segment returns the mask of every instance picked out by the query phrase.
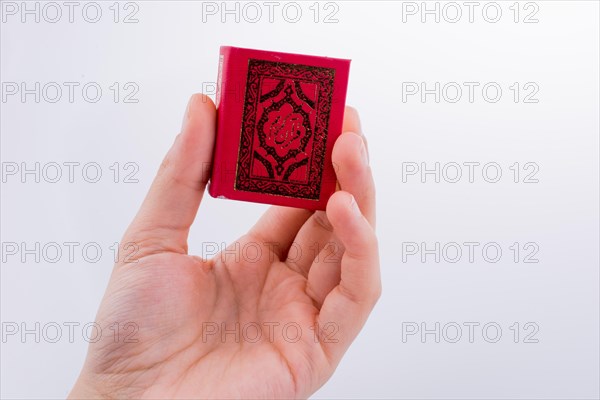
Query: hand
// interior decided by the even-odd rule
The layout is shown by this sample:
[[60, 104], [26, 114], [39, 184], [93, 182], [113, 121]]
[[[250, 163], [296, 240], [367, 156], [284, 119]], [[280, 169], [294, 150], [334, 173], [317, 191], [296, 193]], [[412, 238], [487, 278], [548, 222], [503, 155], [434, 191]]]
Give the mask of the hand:
[[[357, 114], [352, 108], [345, 109], [344, 132], [334, 146], [333, 159], [340, 188], [329, 200], [326, 212], [271, 206], [250, 231], [229, 247], [228, 251], [208, 261], [188, 254], [187, 238], [208, 181], [204, 166], [211, 163], [215, 132], [215, 106], [205, 95], [193, 95], [188, 106], [181, 133], [166, 156], [142, 206], [121, 242], [139, 245], [134, 262], [121, 260], [116, 264], [96, 319], [103, 332], [112, 332], [91, 345], [83, 368], [69, 398], [306, 398], [328, 380], [345, 352], [361, 329], [381, 293], [377, 240], [375, 234], [375, 189]], [[247, 257], [231, 254], [250, 243], [261, 248]]]

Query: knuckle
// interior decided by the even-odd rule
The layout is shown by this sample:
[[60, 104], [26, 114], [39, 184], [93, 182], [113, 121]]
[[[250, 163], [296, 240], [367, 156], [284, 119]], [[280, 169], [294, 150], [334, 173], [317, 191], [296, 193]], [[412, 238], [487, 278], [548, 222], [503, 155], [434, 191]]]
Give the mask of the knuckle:
[[333, 232], [334, 229], [325, 212], [321, 211], [317, 211], [312, 216], [313, 220], [318, 227], [320, 227], [329, 232]]

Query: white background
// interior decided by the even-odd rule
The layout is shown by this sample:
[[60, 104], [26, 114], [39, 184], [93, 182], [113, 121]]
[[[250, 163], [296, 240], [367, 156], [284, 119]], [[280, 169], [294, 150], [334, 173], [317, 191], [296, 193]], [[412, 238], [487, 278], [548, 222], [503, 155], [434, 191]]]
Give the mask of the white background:
[[[516, 23], [513, 1], [496, 3], [503, 13], [494, 24], [496, 6], [480, 1], [469, 23], [468, 7], [458, 1], [463, 16], [454, 24], [456, 9], [439, 2], [440, 22], [431, 14], [422, 22], [422, 3], [357, 1], [320, 4], [316, 23], [313, 1], [298, 3], [303, 16], [293, 24], [294, 10], [279, 4], [270, 23], [267, 6], [257, 1], [263, 17], [254, 24], [255, 10], [238, 5], [239, 14], [223, 14], [221, 1], [203, 6], [219, 8], [214, 16], [204, 12], [202, 3], [149, 1], [119, 6], [119, 22], [115, 23], [112, 2], [100, 2], [102, 16], [96, 24], [84, 20], [81, 2], [69, 23], [68, 8], [61, 6], [62, 19], [51, 24], [56, 12], [39, 2], [40, 22], [32, 15], [12, 14], [4, 1], [1, 31], [1, 155], [4, 173], [16, 163], [18, 168], [78, 162], [72, 184], [64, 165], [59, 183], [20, 174], [3, 176], [1, 214], [2, 226], [1, 308], [3, 332], [11, 326], [35, 330], [42, 336], [37, 344], [34, 334], [2, 337], [1, 393], [4, 398], [64, 398], [78, 375], [87, 348], [80, 326], [93, 320], [112, 267], [112, 243], [117, 242], [136, 211], [163, 156], [177, 134], [188, 97], [215, 82], [220, 44], [353, 59], [347, 103], [359, 108], [377, 184], [383, 295], [368, 323], [329, 382], [313, 397], [317, 398], [597, 398], [599, 394], [599, 180], [599, 4], [595, 1], [551, 1], [521, 2]], [[230, 243], [252, 225], [267, 206], [206, 198], [191, 233], [190, 252], [201, 254], [203, 242]], [[71, 104], [66, 85], [61, 100], [50, 103], [56, 92], [41, 93], [40, 103], [31, 95], [8, 95], [9, 82], [27, 85], [78, 82]], [[33, 249], [36, 244], [78, 242], [73, 263], [65, 252], [55, 264], [31, 254], [21, 261], [23, 246]], [[464, 254], [456, 263], [450, 246], [437, 263], [434, 255], [408, 254], [411, 242], [432, 250], [436, 244], [460, 243]], [[433, 95], [406, 95], [412, 81], [429, 89], [455, 82], [464, 89], [456, 103], [452, 83], [437, 103]], [[437, 162], [444, 173], [436, 184], [434, 174], [402, 176], [404, 162], [434, 168]], [[103, 174], [98, 184], [85, 182], [81, 165], [98, 162]], [[104, 253], [97, 263], [85, 261], [80, 250], [85, 243], [98, 243]], [[82, 97], [81, 86], [95, 81], [104, 92], [95, 104]], [[41, 328], [53, 322], [64, 327], [57, 344], [47, 341]], [[481, 250], [487, 242], [503, 250], [496, 263], [486, 261]], [[438, 322], [440, 336], [403, 335], [410, 326], [434, 330]], [[137, 164], [136, 183], [124, 183], [124, 163]], [[136, 103], [124, 103], [127, 81], [137, 86]], [[497, 103], [493, 88], [484, 99], [481, 88], [492, 81], [503, 90]], [[495, 169], [482, 174], [483, 164], [499, 164], [503, 176], [494, 184]], [[480, 162], [470, 184], [464, 162]], [[502, 328], [502, 336], [494, 343], [495, 330], [481, 331], [487, 322]], [[464, 242], [479, 242], [471, 263]], [[463, 82], [477, 82], [472, 103]], [[77, 322], [73, 344], [64, 323]], [[454, 323], [462, 327], [462, 337], [452, 344]], [[456, 172], [453, 162], [463, 166], [461, 180], [451, 184]], [[537, 165], [536, 183], [522, 182]], [[478, 323], [471, 343], [466, 322]], [[117, 161], [121, 172], [116, 184], [111, 166]], [[120, 89], [116, 104], [110, 87], [117, 81]], [[511, 166], [517, 161], [521, 170], [517, 184]], [[124, 16], [135, 11], [136, 23], [123, 23]], [[20, 244], [16, 256], [6, 250], [10, 243]], [[524, 263], [525, 256], [535, 250], [534, 263]], [[514, 82], [520, 87], [520, 99], [514, 99]], [[515, 263], [514, 242], [522, 248]], [[520, 335], [515, 344], [515, 321]], [[322, 21], [334, 11], [329, 24]]]

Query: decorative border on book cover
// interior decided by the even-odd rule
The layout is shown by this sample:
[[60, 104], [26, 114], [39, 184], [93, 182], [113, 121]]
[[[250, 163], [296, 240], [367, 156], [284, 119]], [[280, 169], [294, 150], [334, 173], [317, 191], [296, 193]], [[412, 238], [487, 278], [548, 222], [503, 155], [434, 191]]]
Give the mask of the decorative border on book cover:
[[247, 81], [235, 184], [237, 190], [313, 200], [319, 200], [326, 150], [326, 144], [333, 92], [335, 69], [253, 59], [249, 59]]

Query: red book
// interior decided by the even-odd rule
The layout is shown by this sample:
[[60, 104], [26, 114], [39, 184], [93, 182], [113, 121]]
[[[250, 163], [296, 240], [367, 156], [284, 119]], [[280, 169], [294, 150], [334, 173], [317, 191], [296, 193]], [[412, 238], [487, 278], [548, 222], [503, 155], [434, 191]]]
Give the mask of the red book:
[[247, 49], [223, 46], [220, 53], [216, 100], [217, 108], [217, 132], [209, 193], [214, 197], [311, 209], [325, 210], [327, 201], [336, 189], [336, 178], [331, 159], [332, 148], [342, 129], [350, 60]]

